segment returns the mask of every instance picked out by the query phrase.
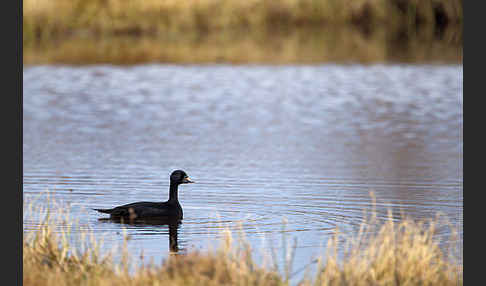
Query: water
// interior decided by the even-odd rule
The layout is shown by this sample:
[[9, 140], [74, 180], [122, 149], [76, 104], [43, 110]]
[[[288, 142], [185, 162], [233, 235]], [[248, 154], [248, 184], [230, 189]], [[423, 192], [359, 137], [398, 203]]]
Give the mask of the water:
[[[184, 210], [184, 220], [177, 230], [178, 247], [182, 251], [206, 249], [220, 237], [222, 228], [242, 229], [258, 255], [262, 250], [282, 247], [282, 230], [290, 240], [297, 239], [295, 269], [305, 265], [322, 253], [328, 239], [337, 226], [344, 233], [352, 235], [363, 221], [363, 211], [372, 209], [371, 191], [376, 195], [378, 218], [383, 221], [391, 208], [399, 221], [400, 212], [415, 219], [433, 218], [438, 211], [445, 215], [459, 232], [459, 243], [462, 247], [463, 227], [463, 70], [462, 65], [420, 65], [212, 66], [141, 65], [137, 66], [45, 66], [25, 67], [23, 107], [24, 200], [38, 198], [36, 204], [43, 204], [46, 189], [52, 198], [70, 204], [72, 214], [82, 226], [88, 227], [108, 245], [122, 241], [124, 228], [130, 237], [129, 248], [136, 255], [143, 249], [144, 256], [161, 262], [169, 253], [169, 227], [146, 225], [132, 226], [100, 221], [101, 215], [89, 209], [106, 208], [137, 201], [162, 201], [168, 198], [169, 173], [176, 169], [184, 169], [197, 183], [180, 186], [179, 197]], [[24, 218], [24, 230], [28, 231], [39, 223], [37, 216]], [[450, 233], [449, 227], [439, 227], [437, 237], [448, 240]]]

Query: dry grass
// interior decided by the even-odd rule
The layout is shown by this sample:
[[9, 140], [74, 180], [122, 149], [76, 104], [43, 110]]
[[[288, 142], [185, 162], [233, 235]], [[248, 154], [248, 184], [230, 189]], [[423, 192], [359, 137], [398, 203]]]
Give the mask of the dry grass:
[[[276, 272], [264, 269], [256, 264], [251, 258], [251, 250], [248, 244], [243, 243], [234, 248], [229, 231], [220, 247], [216, 251], [205, 253], [193, 252], [186, 255], [172, 255], [161, 265], [150, 263], [139, 258], [134, 258], [128, 250], [129, 237], [124, 233], [123, 244], [108, 250], [104, 248], [102, 241], [97, 241], [90, 229], [85, 226], [81, 227], [70, 216], [69, 208], [65, 205], [49, 200], [48, 208], [36, 208], [33, 203], [28, 203], [24, 212], [24, 219], [30, 220], [31, 216], [40, 214], [43, 219], [36, 229], [31, 229], [24, 234], [23, 247], [23, 285], [142, 285], [284, 285], [280, 277]], [[73, 241], [79, 243], [73, 246]], [[76, 231], [76, 235], [71, 234]]]
[[[439, 218], [434, 221], [424, 222], [417, 222], [407, 219], [397, 223], [390, 217], [376, 232], [374, 223], [362, 225], [359, 235], [348, 240], [343, 263], [337, 260], [338, 235], [328, 242], [327, 247], [328, 251], [326, 263], [322, 268], [317, 277], [317, 285], [462, 285], [462, 266], [455, 264], [458, 260], [454, 255], [454, 245], [450, 245], [451, 249], [449, 255], [444, 254], [434, 236]], [[456, 241], [455, 236], [451, 240]]]
[[402, 25], [414, 27], [422, 25], [443, 25], [462, 23], [462, 0], [279, 0], [251, 0], [247, 1], [231, 0], [166, 0], [162, 1], [150, 0], [134, 0], [130, 1], [120, 0], [75, 0], [71, 1], [55, 0], [25, 0], [23, 4], [24, 12], [24, 40], [27, 41], [35, 37], [48, 37], [56, 34], [75, 33], [115, 34], [120, 33], [136, 34], [179, 33], [183, 31], [218, 31], [237, 28], [251, 28], [312, 25], [312, 26], [352, 24], [359, 26], [368, 25]]
[[[70, 225], [73, 221], [63, 213], [56, 221], [52, 215], [47, 215], [38, 229], [28, 232], [24, 235], [23, 250], [23, 284], [40, 286], [47, 285], [288, 285], [290, 268], [287, 264], [283, 273], [278, 273], [276, 269], [260, 266], [252, 259], [250, 246], [244, 241], [235, 245], [229, 232], [219, 249], [205, 253], [193, 252], [182, 255], [172, 255], [161, 265], [141, 264], [130, 271], [137, 262], [128, 252], [125, 243], [117, 252], [122, 254], [121, 262], [115, 263], [113, 258], [114, 250], [102, 252], [102, 243], [96, 241], [87, 231], [83, 231], [86, 248], [81, 250], [70, 243], [70, 228], [65, 226], [63, 231], [55, 232], [56, 225]], [[450, 261], [448, 256], [444, 255], [433, 236], [437, 220], [428, 222], [415, 222], [411, 220], [404, 220], [398, 223], [390, 219], [376, 230], [378, 224], [374, 224], [372, 220], [363, 224], [357, 236], [345, 239], [345, 245], [338, 245], [342, 235], [338, 233], [329, 241], [325, 254], [322, 258], [316, 274], [301, 281], [299, 285], [462, 285], [462, 267]], [[340, 257], [338, 249], [344, 249], [344, 256]], [[287, 253], [291, 260], [286, 262], [292, 264], [292, 253]]]
[[24, 62], [28, 64], [61, 63], [104, 63], [127, 64], [147, 62], [205, 63], [209, 62], [256, 63], [296, 63], [358, 61], [362, 62], [394, 60], [405, 58], [411, 61], [427, 59], [458, 62], [462, 60], [462, 0], [251, 0], [247, 1], [231, 0], [166, 0], [162, 1], [148, 0], [75, 0], [71, 1], [55, 0], [24, 0], [23, 5], [23, 28]]

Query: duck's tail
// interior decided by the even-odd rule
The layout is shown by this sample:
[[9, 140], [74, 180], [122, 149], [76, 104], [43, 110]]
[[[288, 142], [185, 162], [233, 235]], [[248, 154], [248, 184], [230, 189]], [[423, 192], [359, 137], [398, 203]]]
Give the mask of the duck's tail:
[[113, 211], [113, 209], [93, 209], [93, 210], [103, 213], [111, 214]]

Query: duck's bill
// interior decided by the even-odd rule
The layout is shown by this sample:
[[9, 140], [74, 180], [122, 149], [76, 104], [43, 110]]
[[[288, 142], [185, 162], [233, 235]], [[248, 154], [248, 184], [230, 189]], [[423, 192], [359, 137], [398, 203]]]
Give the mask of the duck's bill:
[[183, 183], [194, 183], [196, 182], [192, 180], [188, 177], [187, 177], [183, 179]]

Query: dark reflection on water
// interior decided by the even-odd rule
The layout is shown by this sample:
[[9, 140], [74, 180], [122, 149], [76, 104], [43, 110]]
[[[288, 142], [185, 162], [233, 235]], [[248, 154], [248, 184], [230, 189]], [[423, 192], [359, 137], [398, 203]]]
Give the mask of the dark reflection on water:
[[171, 220], [154, 218], [150, 219], [136, 220], [129, 220], [110, 218], [99, 218], [98, 221], [108, 223], [113, 223], [124, 224], [128, 226], [132, 226], [135, 230], [136, 227], [147, 228], [152, 228], [150, 227], [159, 228], [167, 228], [168, 232], [169, 240], [169, 251], [176, 253], [180, 250], [178, 244], [178, 230], [181, 224], [181, 220]]
[[[323, 251], [327, 240], [337, 226], [345, 235], [352, 235], [363, 221], [363, 212], [373, 209], [369, 192], [375, 193], [378, 220], [386, 219], [388, 209], [392, 209], [396, 220], [401, 219], [400, 212], [415, 219], [431, 219], [439, 212], [445, 214], [459, 234], [458, 244], [462, 245], [463, 205], [462, 144], [462, 66], [345, 65], [299, 66], [189, 66], [143, 65], [130, 67], [98, 66], [73, 67], [63, 66], [24, 67], [24, 198], [28, 200], [48, 190], [52, 197], [70, 204], [73, 214], [81, 224], [90, 225], [96, 235], [108, 234], [106, 244], [121, 242], [120, 230], [125, 228], [130, 238], [129, 247], [135, 254], [143, 249], [145, 255], [160, 260], [168, 255], [170, 228], [149, 225], [124, 225], [98, 222], [100, 215], [88, 209], [109, 207], [139, 201], [165, 201], [168, 195], [169, 174], [176, 169], [184, 169], [197, 183], [180, 190], [179, 195], [185, 219], [178, 230], [178, 247], [184, 249], [205, 249], [222, 237], [222, 229], [243, 230], [257, 254], [270, 246], [281, 247], [282, 223], [286, 220], [284, 233], [297, 238], [296, 265], [304, 265]], [[451, 230], [446, 226], [438, 228], [437, 237], [447, 242]], [[34, 219], [23, 219], [26, 232], [39, 222]]]

